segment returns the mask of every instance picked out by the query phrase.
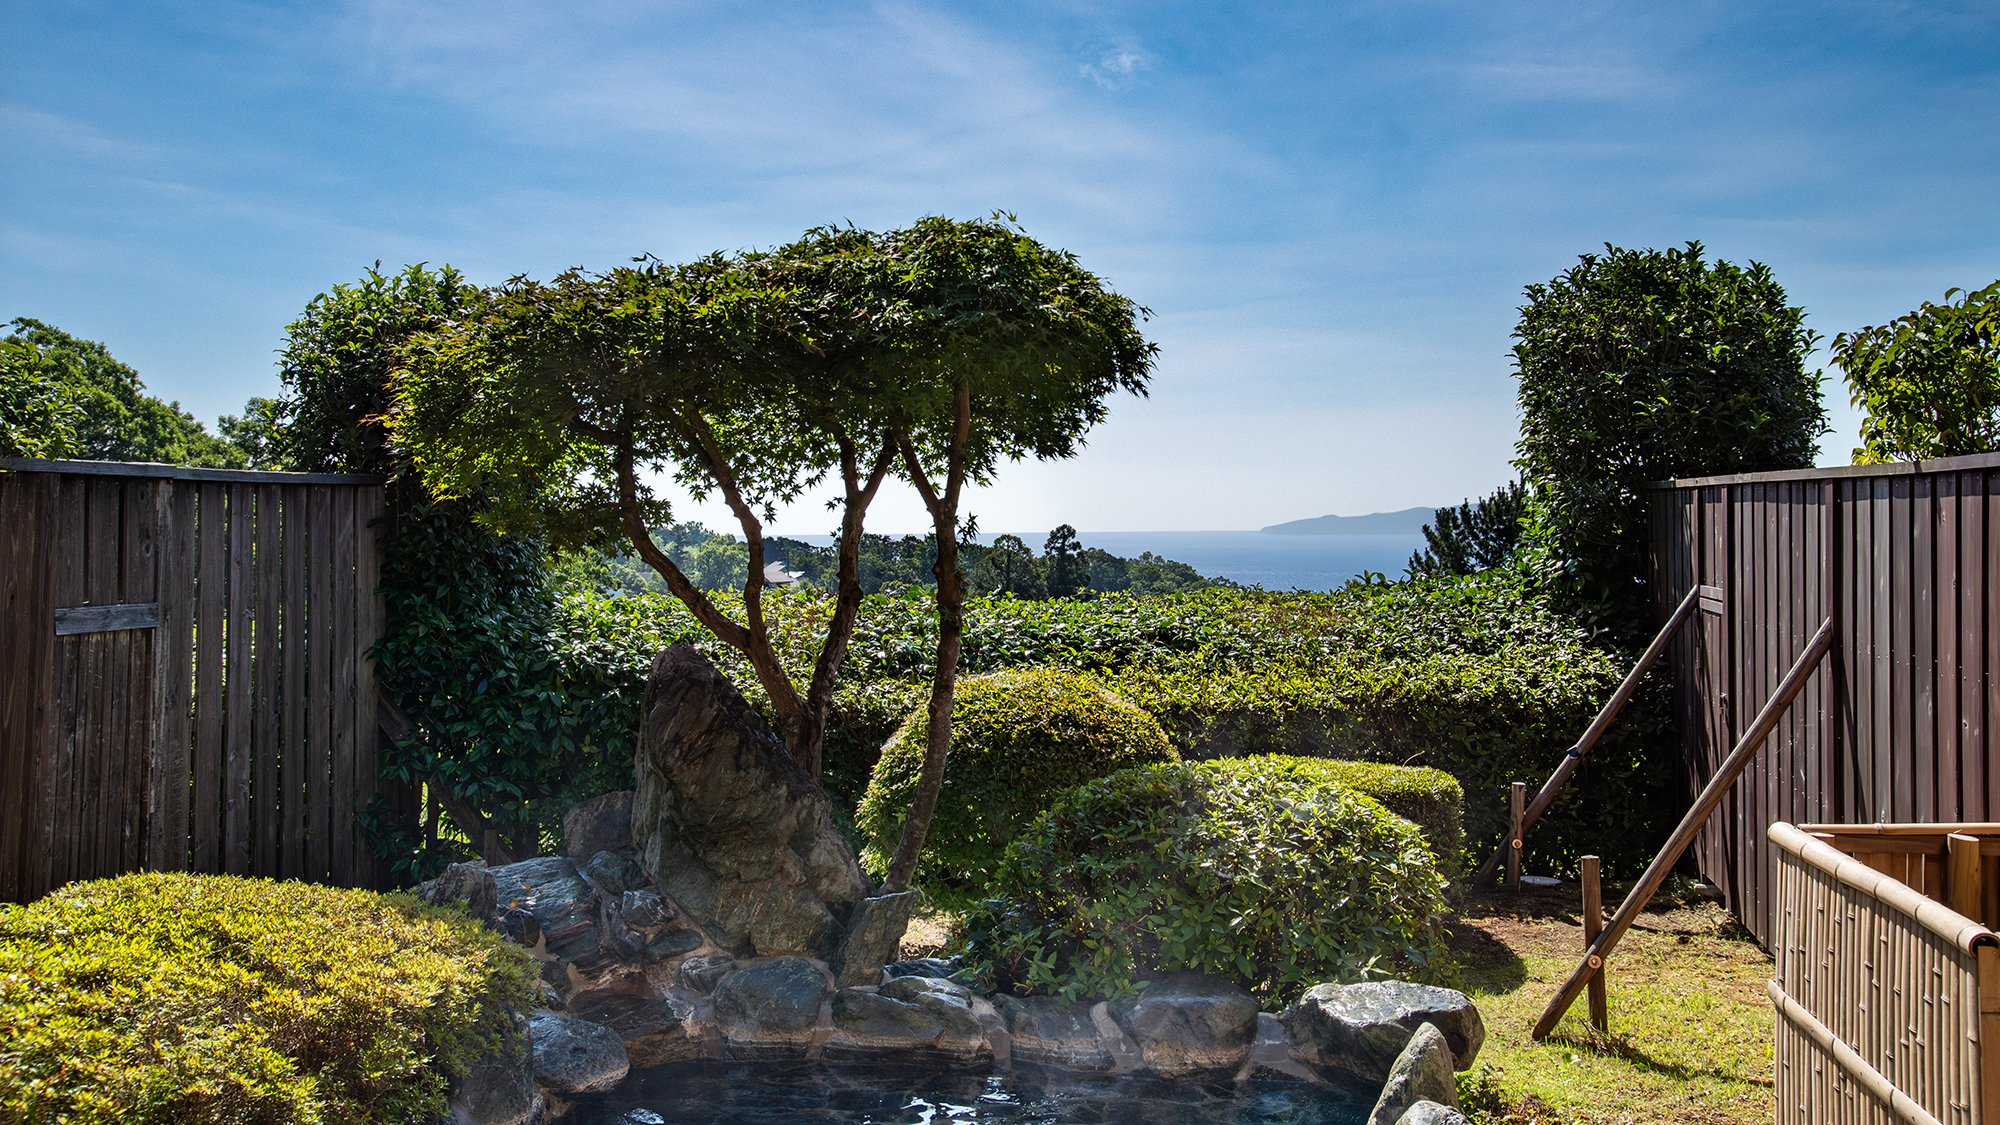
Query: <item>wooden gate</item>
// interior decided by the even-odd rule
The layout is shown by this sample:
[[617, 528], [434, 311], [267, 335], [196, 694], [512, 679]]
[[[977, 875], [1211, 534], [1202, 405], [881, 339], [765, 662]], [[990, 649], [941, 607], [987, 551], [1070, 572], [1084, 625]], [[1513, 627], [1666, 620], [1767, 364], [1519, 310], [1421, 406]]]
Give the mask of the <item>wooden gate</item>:
[[0, 459], [0, 622], [7, 656], [0, 677], [0, 901], [29, 901], [66, 882], [136, 870], [189, 870], [377, 886], [386, 880], [363, 840], [355, 816], [377, 795], [375, 689], [366, 651], [383, 630], [375, 542], [384, 499], [380, 478], [192, 469], [157, 465]]

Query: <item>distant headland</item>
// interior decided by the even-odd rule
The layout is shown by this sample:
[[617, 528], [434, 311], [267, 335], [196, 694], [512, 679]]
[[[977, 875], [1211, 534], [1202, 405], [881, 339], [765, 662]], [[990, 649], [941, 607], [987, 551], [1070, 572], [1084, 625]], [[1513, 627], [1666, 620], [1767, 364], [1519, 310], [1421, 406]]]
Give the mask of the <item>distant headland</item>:
[[1428, 507], [1413, 507], [1404, 510], [1355, 516], [1330, 515], [1287, 522], [1260, 528], [1261, 532], [1284, 535], [1412, 535], [1421, 533], [1424, 526], [1433, 520], [1436, 509]]

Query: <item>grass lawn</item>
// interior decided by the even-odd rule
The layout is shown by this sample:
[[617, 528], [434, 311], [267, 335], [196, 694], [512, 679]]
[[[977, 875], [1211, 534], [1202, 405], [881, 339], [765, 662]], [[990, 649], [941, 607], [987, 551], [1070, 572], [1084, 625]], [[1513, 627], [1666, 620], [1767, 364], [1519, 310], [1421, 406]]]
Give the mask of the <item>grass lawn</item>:
[[[1602, 1034], [1589, 1027], [1587, 997], [1581, 996], [1546, 1044], [1533, 1042], [1530, 1028], [1583, 953], [1579, 892], [1573, 883], [1545, 891], [1482, 894], [1463, 904], [1451, 938], [1468, 988], [1484, 1015], [1487, 1037], [1472, 1082], [1475, 1119], [1484, 1123], [1767, 1123], [1773, 1119], [1773, 1018], [1764, 983], [1772, 976], [1772, 960], [1719, 904], [1663, 892], [1621, 941], [1608, 963], [1609, 1033]], [[1621, 903], [1626, 887], [1604, 887], [1607, 912]]]

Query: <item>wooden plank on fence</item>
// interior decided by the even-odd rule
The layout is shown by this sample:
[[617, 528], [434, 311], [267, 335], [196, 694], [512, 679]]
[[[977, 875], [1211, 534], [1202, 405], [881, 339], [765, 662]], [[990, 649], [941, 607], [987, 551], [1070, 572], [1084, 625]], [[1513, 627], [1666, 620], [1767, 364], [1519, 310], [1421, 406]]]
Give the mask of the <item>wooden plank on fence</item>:
[[[44, 759], [46, 766], [42, 790], [44, 857], [44, 890], [54, 889], [73, 878], [77, 816], [75, 796], [79, 735], [79, 684], [87, 669], [83, 659], [86, 637], [58, 638], [52, 670], [52, 713]], [[58, 485], [54, 556], [76, 560], [72, 565], [55, 568], [53, 598], [56, 604], [78, 604], [87, 600], [84, 557], [89, 540], [86, 519], [87, 481], [65, 476]]]
[[[380, 590], [379, 538], [383, 532], [384, 496], [381, 486], [363, 486], [355, 489], [356, 685], [356, 720], [355, 737], [356, 781], [355, 802], [358, 809], [367, 810], [381, 788], [379, 781], [379, 727], [376, 721], [376, 684], [373, 662], [364, 655], [382, 635], [387, 612]], [[394, 884], [386, 864], [376, 859], [363, 840], [359, 846], [363, 859], [361, 885], [385, 890]]]
[[1909, 653], [1911, 772], [1914, 784], [1912, 820], [1933, 821], [1957, 814], [1939, 807], [1935, 698], [1936, 606], [1934, 592], [1935, 571], [1934, 540], [1936, 517], [1935, 479], [1927, 474], [1911, 478], [1910, 599], [1908, 614], [1909, 644], [1897, 650]]
[[331, 717], [330, 753], [332, 768], [331, 879], [341, 886], [355, 886], [357, 873], [356, 760], [355, 750], [357, 683], [356, 593], [354, 563], [356, 550], [354, 489], [335, 485], [331, 491], [332, 548], [329, 560], [332, 570], [333, 625], [332, 668], [334, 696]]
[[0, 665], [0, 901], [24, 902], [40, 895], [45, 888], [46, 854], [40, 827], [44, 822], [41, 799], [48, 734], [55, 634], [41, 624], [53, 613], [53, 569], [42, 562], [53, 554], [57, 477], [8, 473], [0, 478], [0, 518], [5, 518], [9, 534], [1, 538], [0, 609], [19, 631], [6, 639], [13, 658]]
[[254, 594], [254, 695], [251, 734], [253, 747], [252, 788], [253, 874], [274, 878], [280, 875], [279, 775], [281, 726], [279, 708], [282, 661], [280, 643], [280, 601], [283, 579], [279, 487], [266, 484], [255, 489], [255, 525], [252, 579]]
[[282, 492], [283, 580], [281, 622], [283, 714], [281, 724], [281, 872], [284, 879], [306, 878], [305, 836], [306, 708], [300, 705], [306, 698], [306, 622], [307, 528], [305, 490], [302, 486], [285, 486]]
[[[131, 632], [129, 678], [124, 707], [126, 718], [121, 765], [118, 872], [139, 871], [144, 863], [145, 821], [152, 741], [151, 695], [157, 666], [154, 630]], [[128, 481], [124, 503], [125, 528], [120, 597], [126, 602], [157, 604], [159, 492], [164, 481]]]
[[158, 596], [161, 622], [155, 638], [156, 656], [152, 703], [154, 732], [149, 765], [149, 801], [144, 865], [152, 870], [177, 871], [187, 868], [189, 843], [191, 708], [194, 555], [191, 538], [195, 533], [195, 486], [163, 481], [158, 496], [160, 556]]
[[1937, 513], [1934, 549], [1935, 578], [1936, 644], [1934, 673], [1936, 717], [1936, 749], [1940, 818], [1968, 816], [1962, 780], [1960, 710], [1958, 703], [1958, 614], [1960, 507], [1958, 474], [1942, 474], [1936, 481], [1935, 499]]
[[[129, 660], [129, 633], [92, 634], [82, 638], [89, 676], [79, 703], [81, 738], [74, 809], [76, 850], [72, 878], [88, 879], [110, 874], [106, 852], [115, 848], [112, 824], [116, 821], [112, 765], [123, 723], [118, 705], [127, 686], [126, 670]], [[89, 480], [86, 525], [90, 543], [85, 555], [87, 600], [98, 605], [119, 601], [123, 482], [110, 477]]]
[[224, 786], [223, 871], [235, 875], [247, 875], [251, 869], [251, 769], [252, 761], [250, 701], [254, 684], [251, 672], [252, 644], [250, 569], [252, 554], [252, 486], [244, 484], [227, 485], [228, 524], [227, 601], [223, 694], [224, 706]]
[[307, 626], [306, 742], [307, 750], [304, 795], [306, 820], [306, 880], [325, 882], [331, 863], [330, 768], [331, 713], [333, 704], [332, 659], [333, 628], [330, 497], [324, 489], [310, 489], [306, 496], [308, 531], [306, 622]]
[[222, 869], [223, 718], [222, 668], [226, 595], [227, 518], [225, 508], [225, 485], [205, 483], [198, 485], [195, 636], [195, 732], [193, 754], [193, 808], [190, 860], [191, 870], [212, 874]]

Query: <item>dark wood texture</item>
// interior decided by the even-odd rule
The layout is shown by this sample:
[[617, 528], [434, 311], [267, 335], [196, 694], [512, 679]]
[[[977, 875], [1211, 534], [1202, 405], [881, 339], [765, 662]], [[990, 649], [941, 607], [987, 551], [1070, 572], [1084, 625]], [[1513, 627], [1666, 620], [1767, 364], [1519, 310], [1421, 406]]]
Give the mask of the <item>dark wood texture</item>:
[[415, 811], [419, 793], [376, 782], [375, 682], [364, 653], [380, 636], [384, 621], [375, 554], [384, 494], [377, 480], [0, 458], [0, 627], [8, 659], [0, 664], [0, 901], [29, 901], [69, 881], [144, 869], [209, 871], [386, 886], [391, 882], [359, 836], [357, 815], [380, 792], [397, 811]]
[[1771, 823], [1978, 822], [2000, 817], [2000, 768], [1992, 760], [1989, 732], [2000, 703], [2000, 637], [1991, 620], [2000, 589], [1993, 530], [2000, 507], [2000, 458], [1986, 455], [1938, 461], [1680, 481], [1652, 492], [1652, 588], [1662, 619], [1696, 586], [1712, 587], [1668, 655], [1676, 690], [1675, 712], [1689, 793], [1701, 790], [1739, 733], [1738, 702], [1761, 703], [1821, 617], [1835, 620], [1834, 646], [1827, 667], [1812, 680], [1690, 849], [1705, 876], [1722, 889], [1731, 908], [1761, 940], [1770, 936], [1777, 860], [1765, 831]]

